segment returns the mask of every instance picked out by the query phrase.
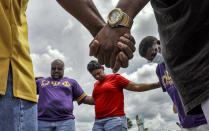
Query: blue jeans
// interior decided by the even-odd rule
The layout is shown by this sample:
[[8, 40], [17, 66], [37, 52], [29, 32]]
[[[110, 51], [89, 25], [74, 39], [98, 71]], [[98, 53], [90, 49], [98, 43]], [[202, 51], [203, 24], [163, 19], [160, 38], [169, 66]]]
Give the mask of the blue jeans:
[[38, 131], [75, 131], [75, 123], [74, 119], [67, 119], [69, 120], [57, 121], [48, 121], [38, 120]]
[[13, 89], [12, 87], [13, 83], [11, 66], [10, 65], [8, 76], [7, 87], [6, 94], [4, 95], [0, 95], [0, 130], [3, 131], [37, 131], [37, 105], [36, 103], [21, 99], [13, 97]]
[[95, 131], [127, 131], [127, 123], [126, 116], [122, 116], [120, 117], [108, 117], [101, 119], [96, 119], [92, 130]]

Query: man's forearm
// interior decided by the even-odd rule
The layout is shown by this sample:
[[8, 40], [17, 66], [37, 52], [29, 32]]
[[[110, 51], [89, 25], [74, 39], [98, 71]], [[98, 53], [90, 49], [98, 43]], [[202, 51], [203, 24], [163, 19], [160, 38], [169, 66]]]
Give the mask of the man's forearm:
[[151, 84], [138, 84], [137, 88], [138, 86], [138, 91], [146, 91], [155, 89], [160, 87], [160, 84], [158, 83], [153, 83]]
[[128, 90], [132, 91], [141, 92], [151, 90], [158, 88], [162, 87], [161, 86], [159, 82], [156, 83], [146, 84], [139, 83], [139, 84], [132, 82], [130, 82], [126, 88]]
[[92, 0], [57, 0], [58, 3], [68, 12], [82, 23], [89, 31], [92, 35], [94, 38], [98, 32], [104, 27], [105, 23], [102, 17], [98, 11]]
[[145, 5], [150, 1], [148, 0], [120, 0], [117, 5], [116, 8], [119, 8], [124, 11], [127, 15], [133, 19], [135, 18], [135, 17], [139, 12], [139, 11], [143, 9]]

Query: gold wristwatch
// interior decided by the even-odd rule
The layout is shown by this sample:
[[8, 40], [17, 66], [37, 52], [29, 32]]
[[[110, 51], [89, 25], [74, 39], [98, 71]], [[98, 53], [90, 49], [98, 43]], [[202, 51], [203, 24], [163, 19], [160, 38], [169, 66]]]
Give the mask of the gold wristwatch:
[[109, 13], [108, 18], [108, 24], [112, 27], [118, 27], [119, 25], [122, 26], [130, 28], [132, 27], [133, 21], [130, 17], [119, 8], [116, 8], [114, 9]]

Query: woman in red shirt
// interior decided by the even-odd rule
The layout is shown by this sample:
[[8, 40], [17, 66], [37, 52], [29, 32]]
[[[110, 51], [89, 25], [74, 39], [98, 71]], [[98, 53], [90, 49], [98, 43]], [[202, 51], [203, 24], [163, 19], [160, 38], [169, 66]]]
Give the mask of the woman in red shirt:
[[123, 89], [126, 89], [132, 91], [136, 91], [140, 92], [154, 89], [160, 87], [160, 83], [146, 84], [138, 84], [130, 81], [119, 74], [112, 74], [106, 75], [104, 72], [104, 67], [101, 65], [96, 61], [90, 61], [87, 67], [88, 70], [91, 74], [97, 81], [94, 85], [93, 96], [94, 103], [95, 105], [95, 109], [96, 119], [94, 124], [93, 131], [125, 131], [127, 130], [127, 126], [126, 119], [124, 111], [124, 98]]

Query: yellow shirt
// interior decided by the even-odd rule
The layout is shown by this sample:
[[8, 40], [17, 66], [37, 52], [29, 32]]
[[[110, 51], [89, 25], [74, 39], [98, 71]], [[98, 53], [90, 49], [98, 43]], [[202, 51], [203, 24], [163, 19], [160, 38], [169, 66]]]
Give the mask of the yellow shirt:
[[36, 86], [33, 69], [32, 62], [30, 55], [30, 51], [28, 41], [28, 33], [26, 17], [25, 13], [27, 6], [28, 0], [0, 0], [0, 94], [3, 95], [5, 94], [7, 85], [8, 73], [10, 63], [11, 63], [13, 76], [13, 92], [14, 96], [20, 98], [31, 101], [36, 102], [37, 102], [36, 91]]

